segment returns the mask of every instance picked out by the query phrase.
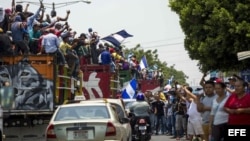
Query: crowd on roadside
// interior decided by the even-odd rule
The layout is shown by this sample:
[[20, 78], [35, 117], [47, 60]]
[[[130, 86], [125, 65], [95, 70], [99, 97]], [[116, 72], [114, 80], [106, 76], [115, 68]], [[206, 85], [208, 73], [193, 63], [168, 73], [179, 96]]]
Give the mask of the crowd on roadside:
[[193, 90], [193, 88], [188, 86], [182, 86], [176, 82], [171, 90], [167, 92], [161, 91], [154, 93], [149, 91], [145, 92], [146, 100], [149, 104], [151, 108], [150, 116], [152, 133], [157, 135], [160, 134], [169, 136], [173, 139], [179, 140], [184, 137], [187, 140], [191, 140], [195, 139], [203, 141], [223, 141], [227, 135], [227, 130], [229, 126], [250, 126], [250, 95], [247, 91], [248, 83], [236, 75], [233, 76], [228, 79], [228, 83], [223, 82], [222, 79], [216, 78], [210, 78], [209, 80], [205, 80], [205, 74], [200, 81], [201, 89], [198, 91]]

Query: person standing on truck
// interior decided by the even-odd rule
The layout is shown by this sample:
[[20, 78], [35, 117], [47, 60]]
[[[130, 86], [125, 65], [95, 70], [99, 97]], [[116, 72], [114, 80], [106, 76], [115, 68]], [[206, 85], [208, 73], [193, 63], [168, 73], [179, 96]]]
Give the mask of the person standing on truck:
[[138, 78], [139, 76], [139, 74], [138, 70], [139, 64], [138, 60], [137, 60], [135, 55], [132, 55], [130, 59], [130, 63], [129, 61], [130, 65], [131, 75], [132, 78]]
[[80, 66], [88, 64], [90, 64], [91, 60], [90, 62], [90, 54], [88, 45], [89, 47], [89, 42], [85, 33], [81, 33], [79, 37], [78, 38], [79, 40], [76, 47], [74, 49], [76, 52], [79, 58], [80, 62]]
[[65, 65], [63, 66], [68, 67], [67, 63], [63, 54], [59, 48], [60, 44], [60, 42], [57, 36], [53, 33], [55, 31], [48, 29], [46, 29], [45, 32], [46, 35], [43, 36], [42, 43], [42, 48], [40, 52], [37, 54], [41, 54], [43, 51], [48, 54], [56, 54], [58, 59], [57, 58], [57, 62], [60, 64], [58, 65]]
[[28, 34], [28, 30], [27, 32], [25, 25], [26, 27], [26, 22], [22, 22], [21, 16], [17, 15], [15, 18], [14, 22], [11, 25], [12, 38], [14, 43], [15, 43], [16, 47], [16, 52], [19, 54], [29, 54], [29, 47], [27, 43], [26, 41], [25, 43], [24, 36]]
[[62, 33], [61, 37], [63, 41], [60, 44], [60, 49], [66, 58], [67, 60], [67, 62], [71, 69], [71, 73], [72, 77], [77, 79], [79, 70], [79, 59], [77, 55], [77, 54], [74, 49], [77, 44], [77, 41], [75, 41], [71, 44], [69, 43], [69, 39], [71, 36], [69, 32], [67, 32], [63, 34]]
[[15, 47], [10, 38], [6, 33], [3, 33], [3, 31], [0, 27], [0, 55], [15, 55], [14, 52]]
[[104, 48], [100, 55], [100, 64], [103, 65], [110, 65], [111, 71], [111, 72], [115, 72], [115, 68], [113, 64], [112, 65], [113, 61], [112, 63], [112, 58], [108, 48]]

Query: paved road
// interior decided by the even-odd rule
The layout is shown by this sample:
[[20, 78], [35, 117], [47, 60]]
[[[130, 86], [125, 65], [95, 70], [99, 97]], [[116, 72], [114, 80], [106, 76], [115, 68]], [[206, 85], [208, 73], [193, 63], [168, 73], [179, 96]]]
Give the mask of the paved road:
[[[150, 141], [176, 141], [176, 139], [171, 139], [172, 136], [160, 135], [153, 135]], [[183, 138], [182, 137], [180, 141], [187, 141]]]

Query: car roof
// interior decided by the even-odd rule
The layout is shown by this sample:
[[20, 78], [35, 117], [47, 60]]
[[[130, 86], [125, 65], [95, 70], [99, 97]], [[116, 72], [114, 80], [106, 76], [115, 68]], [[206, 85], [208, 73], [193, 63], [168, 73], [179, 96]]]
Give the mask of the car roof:
[[136, 99], [123, 99], [124, 102], [132, 102], [136, 101]]
[[123, 104], [123, 101], [120, 99], [105, 98], [96, 98], [98, 99], [93, 99], [81, 101], [80, 103], [88, 103], [97, 102], [100, 103], [98, 102], [105, 103], [110, 103]]
[[121, 99], [107, 98], [97, 98], [95, 99], [86, 100], [79, 102], [82, 103], [94, 103], [92, 102], [97, 103], [110, 103], [113, 104], [111, 103], [117, 104], [123, 107], [124, 111], [126, 109], [125, 106], [125, 104], [123, 100]]
[[88, 106], [92, 105], [103, 106], [101, 105], [105, 106], [103, 105], [109, 105], [109, 103], [103, 103], [105, 102], [101, 103], [102, 102], [98, 103], [93, 103], [88, 102], [84, 103], [72, 103], [58, 106], [61, 107], [68, 107], [81, 106]]

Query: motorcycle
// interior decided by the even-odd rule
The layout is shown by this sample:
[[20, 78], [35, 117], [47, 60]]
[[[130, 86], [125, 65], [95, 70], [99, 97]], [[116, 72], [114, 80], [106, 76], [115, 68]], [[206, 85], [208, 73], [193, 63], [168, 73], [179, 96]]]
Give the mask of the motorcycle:
[[147, 121], [145, 117], [135, 117], [135, 115], [131, 113], [132, 114], [131, 118], [132, 116], [132, 122], [136, 123], [133, 125], [131, 125], [134, 131], [132, 136], [133, 138], [133, 140], [140, 141], [149, 141], [151, 139], [151, 135], [152, 134], [148, 133], [148, 128], [151, 128], [149, 124], [148, 125]]

